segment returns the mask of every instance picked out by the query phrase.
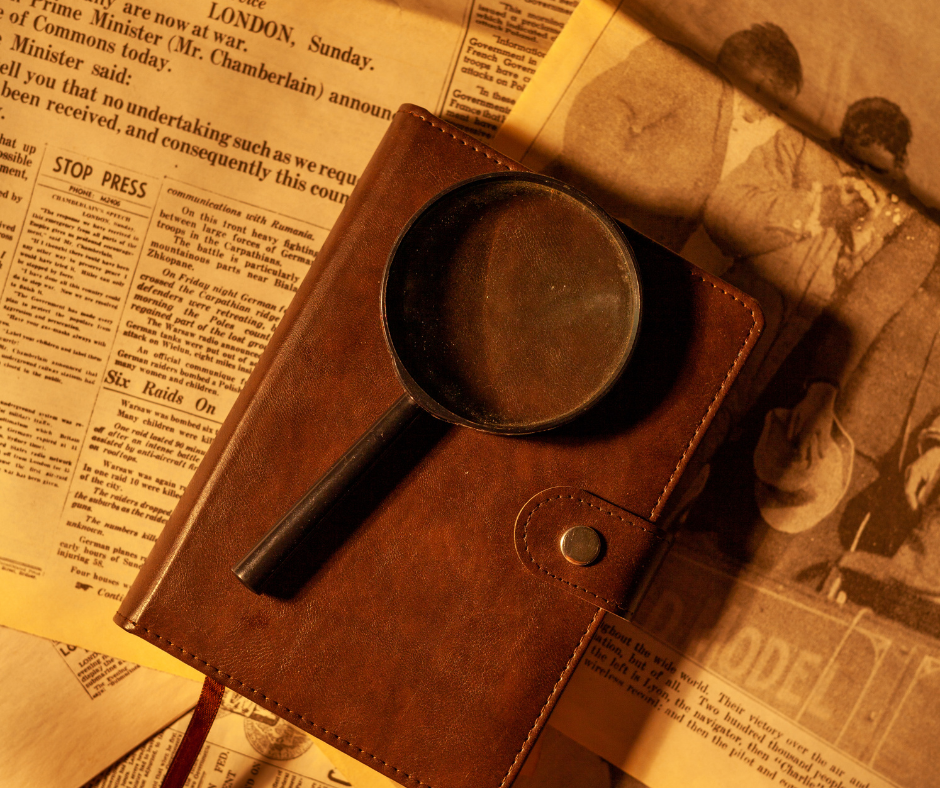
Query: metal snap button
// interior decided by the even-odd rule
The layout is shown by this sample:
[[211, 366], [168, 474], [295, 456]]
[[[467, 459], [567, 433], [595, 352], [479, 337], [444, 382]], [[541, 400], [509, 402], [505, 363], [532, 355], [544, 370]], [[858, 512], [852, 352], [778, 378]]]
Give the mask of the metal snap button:
[[602, 545], [600, 534], [594, 529], [587, 526], [575, 526], [565, 531], [560, 540], [560, 548], [563, 555], [568, 562], [580, 566], [586, 566], [594, 562], [600, 554]]

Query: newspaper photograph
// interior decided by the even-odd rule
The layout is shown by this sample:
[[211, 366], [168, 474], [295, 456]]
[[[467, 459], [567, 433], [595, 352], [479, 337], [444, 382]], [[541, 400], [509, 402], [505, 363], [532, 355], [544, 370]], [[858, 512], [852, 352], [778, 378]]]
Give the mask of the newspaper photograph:
[[[772, 20], [783, 29], [798, 48], [804, 68], [804, 83], [798, 96], [781, 112], [787, 120], [823, 142], [841, 138], [846, 106], [869, 96], [884, 96], [902, 109], [916, 132], [909, 141], [905, 171], [910, 190], [929, 207], [940, 206], [940, 185], [936, 147], [931, 143], [937, 134], [938, 100], [929, 75], [938, 73], [940, 66], [934, 46], [922, 45], [940, 26], [940, 8], [930, 2], [908, 2], [894, 6], [874, 0], [857, 0], [847, 7], [839, 3], [776, 3], [771, 0], [743, 0], [718, 6], [705, 0], [630, 0], [622, 7], [641, 25], [662, 38], [684, 45], [706, 60], [714, 62], [726, 38], [758, 21]], [[724, 74], [730, 81], [760, 99], [759, 83], [744, 69]]]
[[[920, 132], [891, 96], [869, 95], [845, 101], [839, 138], [824, 147], [778, 117], [812, 80], [799, 40], [770, 12], [729, 34], [711, 61], [651, 34], [615, 4], [584, 0], [496, 140], [496, 145], [532, 168], [571, 181], [625, 222], [759, 299], [766, 319], [764, 333], [699, 450], [699, 468], [675, 496], [669, 516], [677, 529], [675, 546], [632, 625], [608, 617], [607, 631], [596, 639], [552, 719], [564, 732], [651, 785], [937, 786], [935, 742], [940, 734], [940, 502], [940, 387], [938, 333], [940, 329], [940, 229], [921, 205], [904, 197], [910, 146]], [[728, 75], [747, 71], [762, 88], [761, 104], [730, 83]]]
[[0, 369], [0, 520], [0, 623], [127, 661], [195, 677], [189, 668], [115, 626], [111, 618], [281, 317], [398, 106], [407, 101], [441, 113], [483, 138], [494, 133], [570, 14], [570, 0], [519, 0], [515, 4], [457, 0], [437, 3], [319, 2], [314, 14], [306, 3], [228, 4], [219, 2], [35, 3], [12, 1], [0, 6]]

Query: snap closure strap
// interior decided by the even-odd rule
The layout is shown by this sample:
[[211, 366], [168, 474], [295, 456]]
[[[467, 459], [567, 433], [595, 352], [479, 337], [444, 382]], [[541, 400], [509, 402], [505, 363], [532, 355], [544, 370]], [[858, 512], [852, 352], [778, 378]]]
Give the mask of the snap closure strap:
[[[527, 570], [596, 606], [625, 618], [632, 617], [671, 543], [672, 539], [659, 533], [653, 524], [584, 490], [572, 487], [554, 487], [543, 491], [532, 497], [520, 511], [515, 524], [515, 542], [517, 553]], [[561, 544], [562, 536], [577, 525], [592, 528], [600, 537], [601, 548], [596, 558], [587, 565], [578, 565], [565, 557]]]

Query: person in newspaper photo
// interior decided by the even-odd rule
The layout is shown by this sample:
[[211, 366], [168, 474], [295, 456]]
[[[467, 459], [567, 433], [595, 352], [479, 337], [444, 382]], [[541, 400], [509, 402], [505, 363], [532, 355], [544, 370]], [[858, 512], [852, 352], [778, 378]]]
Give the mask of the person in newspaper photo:
[[933, 494], [937, 479], [936, 412], [940, 404], [934, 343], [940, 332], [940, 228], [890, 190], [903, 191], [911, 124], [897, 104], [879, 96], [860, 99], [848, 108], [832, 153], [786, 126], [716, 187], [705, 208], [704, 225], [716, 244], [736, 261], [725, 277], [762, 300], [768, 327], [739, 388], [726, 423], [742, 422], [712, 463], [714, 474], [691, 522], [717, 528], [724, 551], [795, 580], [810, 583], [829, 595], [891, 610], [889, 614], [934, 635], [935, 622], [912, 609], [940, 594], [940, 537]]
[[[588, 83], [575, 98], [566, 122], [562, 155], [545, 169], [545, 173], [568, 181], [595, 198], [615, 216], [674, 251], [680, 251], [700, 223], [703, 206], [721, 177], [729, 143], [738, 129], [763, 120], [768, 111], [746, 97], [689, 50], [653, 38], [636, 47], [627, 58]], [[762, 23], [734, 33], [725, 40], [716, 58], [718, 71], [783, 110], [798, 94], [803, 80], [800, 56], [785, 32], [773, 23]]]
[[879, 177], [890, 172], [893, 185], [903, 185], [903, 168], [911, 132], [909, 122], [898, 106], [883, 98], [868, 98], [855, 102], [846, 113], [840, 137], [833, 141], [833, 148], [845, 152], [842, 157], [813, 142], [791, 126], [784, 126], [771, 140], [755, 149], [746, 160], [725, 178], [709, 197], [703, 216], [704, 227], [719, 249], [736, 263], [723, 276], [760, 299], [768, 323], [756, 357], [738, 387], [737, 397], [751, 404], [826, 304], [831, 302], [840, 284], [848, 282], [914, 212], [875, 178], [861, 156], [875, 157], [874, 147], [889, 164], [873, 173]]

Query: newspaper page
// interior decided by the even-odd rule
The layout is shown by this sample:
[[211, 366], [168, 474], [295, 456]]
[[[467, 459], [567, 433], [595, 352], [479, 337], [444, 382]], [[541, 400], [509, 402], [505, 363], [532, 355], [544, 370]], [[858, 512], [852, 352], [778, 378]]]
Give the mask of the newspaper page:
[[[187, 784], [204, 788], [221, 788], [234, 785], [256, 788], [345, 788], [352, 784], [315, 745], [315, 739], [273, 714], [229, 690], [225, 690], [221, 707], [190, 774]], [[151, 738], [129, 755], [87, 783], [84, 788], [159, 788], [192, 715], [187, 715], [157, 735]]]
[[[244, 698], [226, 690], [219, 716], [210, 731], [191, 774], [189, 784], [207, 788], [222, 788], [226, 786], [251, 786], [255, 788], [361, 788], [365, 785], [394, 787], [398, 784], [347, 756], [334, 764], [319, 754], [313, 738]], [[514, 785], [518, 788], [622, 788], [643, 788], [642, 784], [587, 748], [550, 727], [540, 737]], [[124, 759], [88, 783], [84, 788], [158, 788], [188, 721], [188, 716], [144, 744]]]
[[[483, 98], [498, 86], [502, 108], [482, 126], [465, 117], [463, 126], [484, 135], [493, 131], [568, 15], [566, 0], [521, 0], [513, 4], [472, 0], [390, 3], [369, 0], [308, 3], [146, 0], [142, 3], [76, 0], [52, 3], [6, 0], [0, 8], [0, 461], [0, 623], [130, 661], [193, 676], [188, 667], [114, 626], [112, 616], [286, 307], [396, 110], [403, 101], [454, 114], [468, 101], [482, 119]], [[500, 73], [512, 60], [514, 79]]]
[[4, 712], [0, 730], [0, 757], [4, 783], [22, 788], [77, 788], [152, 735], [192, 708], [199, 694], [199, 685], [182, 678], [144, 668], [104, 655], [0, 626], [0, 662], [4, 670]]
[[[731, 86], [714, 67], [690, 51], [654, 37], [613, 4], [584, 0], [496, 140], [505, 152], [542, 171], [567, 179], [595, 197], [621, 219], [757, 297], [766, 317], [766, 330], [699, 450], [700, 472], [687, 474], [685, 490], [671, 502], [677, 543], [632, 625], [609, 616], [551, 719], [562, 731], [653, 786], [936, 786], [940, 707], [940, 523], [937, 495], [940, 476], [940, 228], [917, 204], [901, 199], [881, 173], [835, 153], [867, 139], [893, 145], [898, 117], [891, 107], [875, 102], [869, 122], [849, 125], [839, 146], [822, 147]], [[769, 103], [778, 106], [800, 92], [798, 47], [782, 46], [778, 29], [757, 28], [743, 39], [753, 67], [791, 76], [776, 83]]]
[[539, 66], [545, 54], [564, 26], [579, 0], [516, 0], [509, 2], [474, 2], [468, 6], [469, 20], [462, 38], [447, 93], [441, 104], [439, 116], [466, 132], [485, 141], [492, 139]]
[[[779, 3], [768, 0], [747, 0], [717, 5], [706, 0], [630, 0], [625, 7], [637, 22], [664, 38], [681, 43], [711, 62], [716, 61], [724, 44], [732, 35], [756, 24], [775, 24], [784, 30], [799, 52], [803, 67], [804, 82], [798, 98], [789, 105], [786, 118], [820, 140], [839, 140], [847, 107], [875, 96], [892, 103], [910, 119], [905, 171], [913, 193], [929, 206], [940, 206], [940, 178], [935, 144], [940, 101], [932, 87], [940, 70], [936, 48], [927, 43], [940, 31], [940, 7], [930, 2], [883, 3], [878, 0], [857, 0], [851, 3]], [[758, 87], [746, 70], [726, 75], [746, 89]]]

